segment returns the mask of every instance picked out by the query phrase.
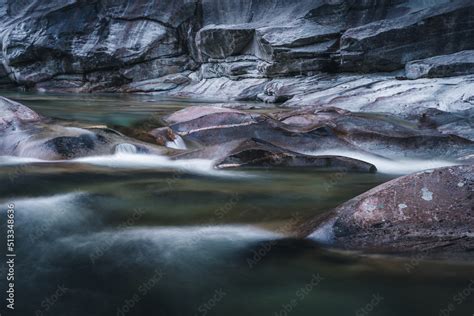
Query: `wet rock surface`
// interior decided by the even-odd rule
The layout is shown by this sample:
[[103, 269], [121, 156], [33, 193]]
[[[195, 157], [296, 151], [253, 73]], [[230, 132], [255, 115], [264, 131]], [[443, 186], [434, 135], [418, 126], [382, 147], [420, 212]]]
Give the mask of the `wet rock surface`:
[[399, 178], [381, 185], [341, 205], [329, 214], [314, 220], [311, 225], [316, 225], [316, 229], [310, 234], [310, 238], [314, 238], [341, 248], [401, 253], [422, 251], [429, 255], [434, 256], [451, 253], [459, 253], [468, 255], [474, 248], [474, 237], [473, 233], [474, 221], [474, 165], [462, 165], [464, 166], [448, 167], [425, 171]]
[[233, 150], [222, 160], [218, 162], [217, 168], [266, 167], [290, 167], [305, 168], [309, 167], [327, 171], [350, 172], [368, 172], [372, 173], [377, 171], [375, 165], [358, 160], [345, 157], [333, 156], [311, 156], [298, 153], [283, 149], [261, 141], [252, 139], [252, 140], [242, 142], [238, 147]]
[[[280, 111], [268, 114], [221, 108], [200, 106], [187, 108], [173, 114], [164, 120], [169, 123], [168, 132], [178, 135], [186, 140], [194, 142], [204, 146], [214, 146], [238, 140], [258, 140], [290, 151], [306, 154], [315, 154], [329, 150], [336, 150], [356, 152], [391, 158], [414, 158], [435, 157], [447, 159], [455, 159], [474, 153], [474, 143], [462, 135], [450, 134], [448, 130], [440, 131], [434, 126], [373, 114], [355, 113], [337, 108], [313, 107], [307, 107], [296, 110]], [[156, 135], [160, 130], [150, 132]]]
[[165, 154], [169, 151], [165, 147], [161, 147], [131, 139], [113, 130], [107, 128], [87, 127], [74, 127], [41, 116], [27, 107], [6, 98], [0, 97], [0, 155], [34, 158], [49, 160], [61, 160], [100, 155], [111, 155], [120, 151], [121, 145], [126, 144], [136, 153]]
[[19, 124], [29, 122], [35, 122], [40, 120], [42, 118], [38, 114], [27, 107], [21, 104], [3, 97], [0, 97], [0, 130], [13, 129]]

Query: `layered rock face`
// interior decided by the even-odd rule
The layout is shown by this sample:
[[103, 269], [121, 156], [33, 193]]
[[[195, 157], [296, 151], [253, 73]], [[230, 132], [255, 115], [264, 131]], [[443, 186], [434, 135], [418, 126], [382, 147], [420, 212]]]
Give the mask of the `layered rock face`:
[[[366, 0], [362, 1], [346, 0], [180, 0], [60, 1], [30, 0], [22, 1], [2, 0], [0, 15], [2, 50], [0, 57], [0, 85], [20, 85], [42, 90], [151, 92], [165, 92], [176, 95], [215, 97], [218, 90], [227, 90], [226, 98], [254, 99], [270, 102], [284, 101], [299, 93], [290, 92], [280, 97], [272, 98], [272, 89], [281, 83], [282, 78], [292, 78], [290, 84], [302, 83], [295, 76], [302, 75], [308, 78], [320, 73], [355, 72], [373, 72], [403, 70], [406, 64], [412, 61], [474, 49], [474, 4], [466, 0], [440, 0], [435, 3], [418, 0]], [[414, 65], [408, 67], [409, 77], [420, 77], [425, 75], [412, 75]], [[432, 70], [428, 72], [431, 77], [441, 72]], [[311, 81], [302, 84], [302, 89], [310, 87]], [[449, 75], [449, 71], [442, 71], [443, 76]], [[460, 71], [456, 70], [451, 73], [457, 76]]]

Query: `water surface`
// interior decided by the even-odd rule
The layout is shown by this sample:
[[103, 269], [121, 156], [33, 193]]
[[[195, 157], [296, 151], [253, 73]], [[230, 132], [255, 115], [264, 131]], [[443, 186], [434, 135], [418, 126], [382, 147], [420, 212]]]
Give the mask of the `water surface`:
[[[377, 185], [410, 171], [424, 168], [424, 162], [401, 171], [406, 162], [396, 162], [375, 174], [357, 174], [319, 172], [315, 170], [261, 170], [215, 171], [208, 161], [171, 162], [162, 157], [145, 157], [138, 155], [121, 155], [54, 162], [0, 156], [1, 235], [5, 237], [6, 204], [14, 202], [16, 211], [17, 264], [16, 283], [18, 315], [415, 315], [472, 315], [474, 311], [474, 292], [460, 297], [457, 293], [467, 293], [474, 278], [474, 267], [471, 262], [428, 262], [423, 255], [406, 258], [373, 256], [327, 249], [310, 239], [297, 239], [298, 225]], [[77, 122], [129, 127], [152, 117], [157, 118], [195, 102], [191, 100], [166, 100], [148, 96], [24, 94], [11, 92], [7, 94], [44, 115]], [[2, 280], [6, 272], [4, 265], [0, 272]], [[0, 291], [4, 293], [6, 284], [2, 281]], [[450, 303], [455, 309], [445, 314]]]

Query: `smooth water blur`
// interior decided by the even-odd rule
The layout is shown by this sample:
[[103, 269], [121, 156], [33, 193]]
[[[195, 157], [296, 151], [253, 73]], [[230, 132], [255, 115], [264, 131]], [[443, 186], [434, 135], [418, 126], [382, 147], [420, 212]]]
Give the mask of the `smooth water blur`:
[[[0, 91], [0, 95], [13, 99], [28, 106], [44, 116], [67, 120], [80, 121], [84, 123], [93, 123], [127, 127], [144, 120], [161, 117], [179, 110], [187, 106], [199, 104], [209, 104], [202, 100], [191, 100], [183, 98], [166, 98], [158, 96], [143, 94], [65, 94], [10, 92]], [[269, 106], [261, 104], [260, 107], [266, 108]]]
[[[298, 238], [301, 224], [359, 194], [399, 175], [391, 172], [372, 174], [318, 172], [313, 170], [258, 170], [220, 171], [211, 169], [211, 161], [198, 160], [175, 162], [165, 158], [123, 153], [117, 155], [55, 162], [0, 156], [0, 174], [1, 236], [5, 236], [6, 204], [15, 203], [17, 252], [16, 263], [16, 312], [20, 315], [373, 315], [472, 315], [474, 311], [474, 284], [474, 265], [468, 262], [456, 263], [424, 261], [424, 254], [408, 258], [372, 256], [326, 249], [311, 240]], [[42, 95], [16, 94], [17, 99], [44, 115], [90, 123], [131, 125], [151, 116], [159, 117], [189, 104], [176, 101], [157, 100], [146, 96]], [[5, 266], [0, 264], [0, 279], [5, 280]], [[5, 293], [6, 285], [1, 281], [0, 293]], [[450, 305], [454, 308], [449, 314], [445, 311]]]

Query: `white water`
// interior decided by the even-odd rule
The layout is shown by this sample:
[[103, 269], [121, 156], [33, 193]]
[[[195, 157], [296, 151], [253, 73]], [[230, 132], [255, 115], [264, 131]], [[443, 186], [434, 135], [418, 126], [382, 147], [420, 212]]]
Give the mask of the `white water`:
[[143, 258], [133, 260], [144, 260], [148, 263], [158, 259], [174, 266], [181, 265], [187, 268], [192, 268], [189, 263], [190, 257], [194, 260], [206, 263], [219, 262], [225, 263], [226, 254], [230, 254], [238, 249], [242, 248], [254, 243], [280, 239], [285, 236], [249, 225], [221, 225], [208, 227], [200, 226], [176, 226], [172, 227], [156, 226], [134, 227], [122, 229], [108, 229], [101, 232], [70, 236], [61, 238], [61, 243], [69, 248], [73, 248], [77, 252], [85, 252], [89, 254], [97, 249], [107, 249], [103, 252], [119, 260], [128, 260], [114, 247], [125, 243], [132, 244], [137, 247], [148, 246], [143, 250], [148, 255]]
[[157, 168], [174, 170], [191, 173], [210, 175], [221, 175], [223, 173], [213, 168], [214, 164], [213, 160], [200, 159], [178, 160], [172, 160], [166, 157], [162, 156], [142, 154], [126, 153], [121, 152], [113, 155], [85, 157], [71, 160], [71, 162], [75, 162], [86, 163], [91, 165], [102, 166], [112, 168], [143, 169]]
[[115, 154], [124, 153], [132, 154], [137, 153], [137, 149], [135, 145], [127, 143], [123, 143], [118, 145], [115, 147]]
[[21, 166], [21, 168], [27, 168], [29, 164], [47, 163], [62, 164], [79, 163], [110, 168], [143, 169], [161, 169], [174, 170], [177, 172], [214, 176], [231, 177], [248, 177], [249, 174], [242, 172], [226, 171], [215, 169], [213, 160], [203, 159], [172, 160], [167, 157], [163, 156], [132, 153], [130, 148], [123, 146], [117, 149], [117, 153], [112, 155], [96, 156], [87, 157], [68, 160], [43, 160], [39, 159], [9, 156], [0, 156], [0, 166]]
[[307, 237], [323, 244], [330, 244], [334, 238], [334, 231], [333, 227], [336, 220], [332, 220], [317, 229]]
[[166, 142], [165, 146], [169, 148], [185, 150], [187, 147], [183, 139], [183, 138], [178, 135], [175, 135], [176, 138], [172, 141], [170, 141]]
[[451, 161], [444, 160], [430, 159], [423, 160], [421, 159], [398, 159], [394, 160], [378, 156], [356, 152], [334, 149], [336, 150], [330, 150], [306, 153], [306, 154], [315, 156], [326, 155], [334, 155], [347, 157], [367, 162], [376, 166], [378, 172], [382, 173], [400, 175], [408, 174], [424, 170], [457, 165], [457, 164]]

